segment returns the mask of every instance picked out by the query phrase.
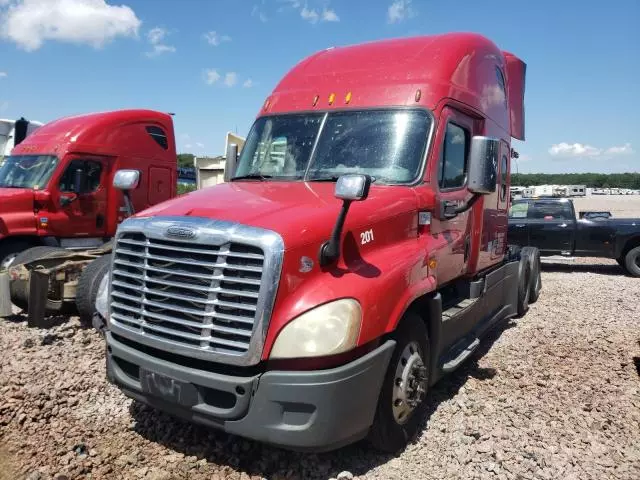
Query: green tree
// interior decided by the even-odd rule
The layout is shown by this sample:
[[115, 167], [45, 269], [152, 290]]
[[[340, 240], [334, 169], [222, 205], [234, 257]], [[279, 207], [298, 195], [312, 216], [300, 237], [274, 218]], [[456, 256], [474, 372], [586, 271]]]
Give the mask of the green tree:
[[194, 165], [194, 155], [189, 153], [183, 153], [177, 155], [177, 161], [178, 167], [193, 167]]

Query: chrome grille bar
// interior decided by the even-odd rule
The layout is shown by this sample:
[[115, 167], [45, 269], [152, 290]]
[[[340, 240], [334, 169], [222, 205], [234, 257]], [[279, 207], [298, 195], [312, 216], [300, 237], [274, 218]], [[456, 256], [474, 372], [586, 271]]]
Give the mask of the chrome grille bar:
[[[273, 232], [237, 224], [200, 218], [180, 217], [157, 217], [126, 220], [119, 228], [114, 247], [110, 283], [110, 305], [109, 326], [114, 332], [140, 343], [157, 348], [198, 358], [241, 365], [250, 365], [259, 362], [280, 276], [284, 246], [281, 237]], [[174, 238], [167, 235], [169, 227], [177, 227], [180, 232], [193, 231], [195, 238]]]

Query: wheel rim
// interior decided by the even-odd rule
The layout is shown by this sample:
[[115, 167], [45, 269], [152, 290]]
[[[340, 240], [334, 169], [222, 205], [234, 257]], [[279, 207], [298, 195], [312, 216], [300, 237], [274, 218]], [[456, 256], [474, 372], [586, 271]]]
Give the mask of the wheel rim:
[[392, 407], [394, 418], [398, 424], [404, 424], [415, 410], [423, 401], [426, 393], [426, 385], [427, 371], [421, 356], [421, 351], [417, 342], [410, 342], [404, 349], [399, 358], [395, 373], [392, 398]]

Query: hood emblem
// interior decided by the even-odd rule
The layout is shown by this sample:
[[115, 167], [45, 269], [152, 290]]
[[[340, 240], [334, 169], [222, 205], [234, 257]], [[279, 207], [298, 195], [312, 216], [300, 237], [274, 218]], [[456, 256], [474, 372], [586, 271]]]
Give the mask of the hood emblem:
[[197, 231], [194, 229], [189, 227], [174, 225], [167, 228], [165, 232], [166, 236], [179, 238], [184, 239], [192, 239], [197, 236]]
[[312, 259], [306, 256], [302, 256], [300, 259], [300, 266], [299, 271], [302, 273], [306, 273], [310, 272], [313, 268], [314, 263]]

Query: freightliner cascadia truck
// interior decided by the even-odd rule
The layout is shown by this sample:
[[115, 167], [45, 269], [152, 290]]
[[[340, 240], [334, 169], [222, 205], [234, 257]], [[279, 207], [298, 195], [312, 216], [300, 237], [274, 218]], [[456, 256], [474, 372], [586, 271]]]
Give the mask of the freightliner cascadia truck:
[[325, 452], [367, 437], [376, 448], [396, 452], [415, 435], [424, 416], [428, 388], [470, 356], [487, 330], [507, 318], [523, 316], [540, 291], [539, 256], [535, 248], [520, 249], [507, 245], [511, 147], [511, 138], [524, 139], [525, 63], [477, 34], [447, 34], [381, 41], [321, 51], [303, 60], [287, 73], [264, 102], [239, 155], [233, 145], [227, 151], [227, 182], [162, 203], [125, 220], [117, 229], [108, 289], [106, 340], [107, 375], [126, 395], [156, 408], [226, 432], [291, 449]]
[[[32, 312], [36, 317], [61, 311], [66, 306], [77, 304], [82, 315], [93, 313], [98, 280], [109, 268], [108, 258], [101, 259], [85, 272], [84, 268], [95, 259], [110, 252], [110, 243], [119, 223], [131, 212], [141, 210], [176, 196], [177, 172], [175, 140], [172, 117], [168, 114], [149, 110], [119, 110], [66, 117], [50, 122], [31, 133], [0, 162], [0, 274], [11, 267], [10, 297], [15, 305], [31, 311], [36, 304], [42, 307], [42, 312]], [[32, 295], [31, 269], [40, 268], [40, 295]], [[0, 311], [10, 311], [10, 305], [0, 305]], [[0, 298], [8, 302], [9, 295], [5, 293]], [[79, 281], [84, 272], [84, 281]]]

